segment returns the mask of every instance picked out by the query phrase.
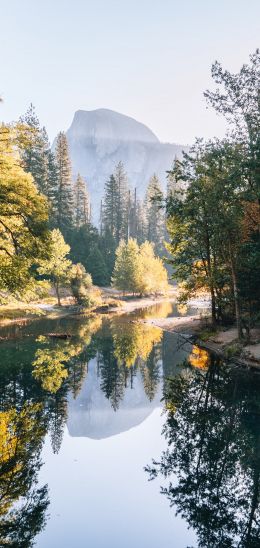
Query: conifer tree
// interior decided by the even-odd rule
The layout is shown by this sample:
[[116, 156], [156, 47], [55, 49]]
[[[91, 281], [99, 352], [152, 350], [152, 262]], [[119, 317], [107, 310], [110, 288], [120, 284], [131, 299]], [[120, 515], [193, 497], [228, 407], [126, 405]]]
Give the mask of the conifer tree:
[[57, 212], [56, 223], [58, 228], [64, 233], [65, 233], [71, 229], [73, 225], [73, 197], [71, 173], [71, 166], [67, 139], [64, 132], [60, 132], [58, 135], [56, 144], [55, 155], [57, 167], [58, 182], [57, 195]]
[[105, 184], [105, 192], [104, 203], [102, 203], [102, 227], [104, 231], [109, 231], [112, 236], [116, 239], [117, 229], [118, 201], [118, 185], [114, 175], [111, 175], [107, 182]]
[[143, 202], [141, 200], [137, 200], [136, 207], [136, 238], [139, 244], [143, 243], [145, 241], [146, 237], [146, 223], [145, 210]]
[[162, 254], [164, 248], [163, 244], [165, 232], [165, 226], [164, 213], [160, 206], [160, 204], [163, 198], [163, 195], [160, 183], [158, 178], [155, 173], [149, 181], [145, 198], [145, 202], [144, 207], [145, 207], [146, 223], [146, 237], [148, 241], [154, 243], [154, 247], [155, 251], [158, 255]]
[[96, 243], [91, 249], [86, 261], [87, 265], [87, 268], [91, 275], [93, 280], [93, 283], [99, 286], [104, 286], [108, 284], [110, 278], [104, 258], [99, 248]]
[[117, 199], [116, 238], [117, 243], [122, 239], [128, 239], [128, 220], [129, 202], [128, 181], [126, 173], [124, 169], [123, 163], [120, 161], [116, 167], [114, 175], [118, 194]]
[[74, 188], [75, 204], [75, 220], [76, 228], [79, 228], [80, 226], [88, 224], [90, 221], [90, 201], [88, 192], [86, 188], [86, 184], [80, 174], [78, 174], [75, 184]]
[[34, 106], [31, 104], [25, 115], [21, 117], [17, 125], [18, 135], [18, 144], [24, 169], [32, 175], [39, 191], [47, 197], [53, 207], [57, 190], [57, 172], [52, 152], [50, 146], [47, 133], [45, 127], [41, 128], [39, 120], [36, 114]]

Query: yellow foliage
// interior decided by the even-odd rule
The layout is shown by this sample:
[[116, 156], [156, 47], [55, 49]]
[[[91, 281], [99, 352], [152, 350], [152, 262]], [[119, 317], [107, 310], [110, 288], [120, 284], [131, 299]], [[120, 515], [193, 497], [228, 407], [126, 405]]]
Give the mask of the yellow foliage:
[[14, 457], [16, 447], [17, 439], [13, 425], [13, 423], [16, 413], [13, 409], [5, 412], [0, 412], [0, 458], [1, 464]]
[[46, 199], [38, 192], [31, 175], [23, 170], [15, 143], [15, 130], [3, 125], [0, 128], [0, 286], [11, 291], [22, 288], [27, 285], [30, 278], [29, 269], [46, 250], [48, 240], [47, 233], [48, 207]]
[[21, 496], [25, 496], [27, 489], [27, 482], [30, 481], [28, 473], [26, 473], [26, 466], [31, 456], [29, 453], [31, 445], [35, 451], [36, 446], [40, 445], [45, 431], [39, 419], [39, 414], [42, 409], [42, 404], [25, 403], [21, 410], [12, 409], [0, 413], [0, 474], [1, 478], [0, 487], [0, 497], [1, 501], [0, 510], [0, 515], [4, 515], [16, 500]]
[[113, 321], [111, 325], [113, 340], [115, 349], [114, 354], [118, 361], [119, 365], [125, 365], [129, 367], [133, 366], [138, 357], [145, 361], [151, 352], [154, 345], [160, 342], [162, 337], [162, 330], [159, 328], [146, 325], [139, 323], [121, 322]]
[[197, 368], [203, 369], [207, 369], [209, 365], [209, 358], [210, 360], [209, 354], [206, 350], [194, 345], [192, 349], [192, 351], [189, 357], [189, 363], [193, 366]]
[[156, 319], [163, 318], [167, 318], [172, 311], [172, 303], [166, 300], [164, 301], [156, 304], [151, 307], [147, 307], [147, 308], [144, 312], [143, 318], [146, 319], [152, 318], [156, 317]]

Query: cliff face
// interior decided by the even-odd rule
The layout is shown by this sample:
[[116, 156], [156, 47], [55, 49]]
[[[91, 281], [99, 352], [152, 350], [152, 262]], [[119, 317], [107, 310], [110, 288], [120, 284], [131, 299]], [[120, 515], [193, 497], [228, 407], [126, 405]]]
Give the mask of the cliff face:
[[166, 187], [166, 171], [170, 169], [175, 155], [180, 156], [184, 147], [175, 144], [161, 143], [151, 130], [144, 125], [129, 117], [106, 109], [100, 109], [93, 111], [84, 111], [80, 110], [75, 113], [73, 121], [67, 133], [74, 177], [80, 172], [88, 184], [92, 205], [94, 223], [98, 222], [100, 204], [103, 194], [105, 182], [114, 170], [119, 161], [123, 162], [128, 175], [130, 188], [136, 187], [138, 196], [143, 198], [149, 178], [155, 173], [158, 175], [164, 188]]

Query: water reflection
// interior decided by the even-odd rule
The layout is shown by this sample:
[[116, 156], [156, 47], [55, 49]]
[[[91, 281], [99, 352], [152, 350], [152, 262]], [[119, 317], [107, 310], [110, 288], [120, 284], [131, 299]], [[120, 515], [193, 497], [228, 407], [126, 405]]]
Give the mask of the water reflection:
[[[159, 387], [162, 365], [161, 357], [162, 351], [161, 343], [162, 333], [160, 329], [137, 324], [120, 317], [102, 322], [100, 316], [81, 321], [42, 322], [38, 324], [39, 336], [35, 326], [25, 326], [18, 331], [14, 328], [18, 337], [1, 344], [0, 387], [1, 391], [0, 404], [0, 545], [21, 546], [30, 546], [35, 536], [45, 524], [48, 505], [48, 490], [46, 485], [38, 486], [38, 474], [42, 465], [41, 454], [45, 436], [49, 432], [53, 452], [57, 454], [61, 447], [64, 429], [66, 422], [72, 435], [86, 435], [98, 438], [115, 434], [142, 422], [155, 406], [159, 404], [160, 394]], [[71, 334], [70, 338], [58, 338], [65, 331]], [[123, 410], [121, 415], [115, 413], [121, 405]], [[54, 330], [56, 337], [47, 335]]]
[[186, 371], [167, 383], [165, 390], [165, 407], [166, 418], [163, 433], [168, 443], [168, 449], [163, 452], [160, 460], [147, 467], [151, 479], [159, 476], [164, 478], [164, 485], [161, 490], [177, 513], [181, 515], [197, 533], [199, 547], [258, 547], [260, 543], [260, 528], [259, 499], [260, 477], [260, 380], [259, 376], [228, 369], [213, 358], [207, 370], [204, 357], [195, 351], [195, 366], [199, 359], [201, 369]]
[[0, 412], [0, 453], [1, 457], [0, 466], [0, 528], [0, 536], [1, 546], [30, 546], [36, 534], [40, 532], [45, 523], [45, 514], [49, 503], [47, 486], [37, 487], [37, 474], [41, 465], [40, 454], [46, 427], [45, 421], [42, 417], [42, 405], [29, 402], [21, 405], [18, 409], [11, 407], [7, 410]]
[[[70, 437], [84, 437], [94, 440], [108, 439], [142, 424], [161, 403], [164, 394], [165, 424], [163, 433], [168, 443], [168, 450], [147, 469], [151, 478], [163, 477], [163, 491], [177, 512], [197, 533], [199, 547], [259, 547], [259, 506], [260, 438], [259, 434], [260, 392], [260, 378], [225, 368], [203, 350], [176, 334], [164, 333], [156, 327], [136, 322], [138, 318], [174, 314], [171, 304], [165, 302], [161, 308], [139, 311], [138, 315], [120, 316], [105, 320], [99, 316], [86, 319], [44, 321], [14, 329], [15, 338], [1, 343], [0, 388], [0, 545], [31, 547], [38, 532], [44, 528], [48, 516], [49, 500], [48, 487], [38, 479], [42, 464], [42, 448], [48, 432], [53, 454], [59, 455], [66, 425]], [[58, 338], [65, 333], [70, 333], [70, 338]], [[66, 469], [63, 474], [65, 478], [71, 471]], [[136, 500], [140, 487], [136, 484]]]

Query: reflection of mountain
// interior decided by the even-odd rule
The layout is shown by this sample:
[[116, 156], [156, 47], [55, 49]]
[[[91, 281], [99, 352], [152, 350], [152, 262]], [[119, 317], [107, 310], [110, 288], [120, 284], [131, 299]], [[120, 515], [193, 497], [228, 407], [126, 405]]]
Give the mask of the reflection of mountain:
[[141, 374], [138, 370], [133, 381], [133, 390], [129, 384], [126, 388], [119, 409], [115, 412], [112, 407], [110, 402], [105, 396], [100, 387], [100, 380], [97, 374], [97, 359], [89, 361], [88, 373], [78, 397], [75, 399], [70, 395], [69, 401], [68, 426], [69, 434], [74, 437], [88, 437], [94, 439], [101, 439], [116, 435], [140, 424], [151, 414], [154, 409], [160, 406], [161, 390], [159, 389], [152, 403], [148, 400], [144, 390]]

